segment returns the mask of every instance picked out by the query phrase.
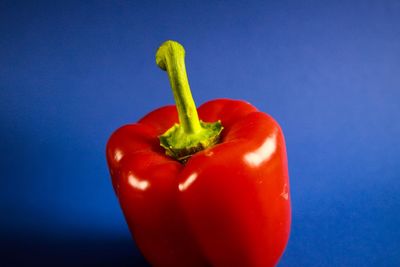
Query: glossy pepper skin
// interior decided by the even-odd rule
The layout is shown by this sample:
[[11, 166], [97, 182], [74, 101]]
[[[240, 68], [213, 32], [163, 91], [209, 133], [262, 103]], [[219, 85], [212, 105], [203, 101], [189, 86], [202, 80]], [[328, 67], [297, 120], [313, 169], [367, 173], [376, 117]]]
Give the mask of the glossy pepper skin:
[[285, 248], [289, 235], [291, 217], [287, 160], [283, 134], [278, 124], [269, 116], [246, 102], [224, 99], [207, 102], [197, 109], [190, 91], [185, 65], [185, 51], [182, 45], [174, 41], [166, 41], [156, 51], [156, 64], [168, 74], [176, 105], [160, 108], [148, 114], [137, 123], [123, 126], [112, 135], [107, 145], [107, 159], [114, 188], [131, 232], [145, 258], [154, 266], [229, 266], [266, 267], [276, 265]]
[[167, 106], [153, 111], [136, 123], [124, 126], [114, 132], [108, 142], [106, 152], [113, 185], [129, 227], [138, 247], [152, 266], [275, 266], [282, 255], [289, 237], [291, 214], [287, 160], [283, 133], [276, 121], [246, 102], [226, 99], [218, 99], [206, 103], [198, 108], [199, 118], [206, 122], [220, 121], [224, 128], [218, 144], [194, 154], [184, 164], [166, 155], [164, 149], [160, 146], [158, 137], [178, 121], [176, 106]]

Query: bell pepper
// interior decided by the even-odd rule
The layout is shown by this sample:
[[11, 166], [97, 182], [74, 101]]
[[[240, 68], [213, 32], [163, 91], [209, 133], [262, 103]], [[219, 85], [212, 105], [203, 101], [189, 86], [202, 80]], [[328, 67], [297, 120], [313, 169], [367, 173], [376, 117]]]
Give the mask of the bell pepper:
[[185, 50], [178, 42], [166, 41], [157, 51], [156, 64], [168, 73], [176, 104], [162, 107], [151, 112], [135, 123], [123, 126], [114, 132], [107, 143], [106, 155], [113, 186], [130, 230], [139, 249], [150, 264], [156, 266], [275, 266], [283, 253], [289, 237], [291, 216], [287, 158], [284, 138], [281, 128], [273, 118], [245, 101], [218, 99], [207, 102], [197, 109], [191, 94], [185, 68]]

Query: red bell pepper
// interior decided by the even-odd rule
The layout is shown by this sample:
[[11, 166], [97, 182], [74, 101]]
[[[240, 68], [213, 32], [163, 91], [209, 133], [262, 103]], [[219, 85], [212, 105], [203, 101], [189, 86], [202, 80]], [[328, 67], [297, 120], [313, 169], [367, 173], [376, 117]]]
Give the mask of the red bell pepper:
[[157, 50], [156, 63], [168, 73], [177, 106], [165, 106], [150, 113], [136, 123], [123, 126], [114, 133], [109, 140], [106, 154], [113, 185], [129, 227], [137, 245], [148, 262], [155, 266], [275, 266], [284, 251], [289, 237], [291, 214], [287, 160], [284, 138], [281, 128], [273, 118], [246, 102], [226, 99], [219, 99], [208, 102], [196, 109], [190, 91], [185, 68], [183, 47], [176, 42], [167, 41]]

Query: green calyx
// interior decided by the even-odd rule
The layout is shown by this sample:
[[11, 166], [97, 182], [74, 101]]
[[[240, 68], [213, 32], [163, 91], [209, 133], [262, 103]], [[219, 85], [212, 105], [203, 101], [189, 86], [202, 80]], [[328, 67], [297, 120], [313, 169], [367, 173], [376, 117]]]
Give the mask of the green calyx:
[[163, 135], [159, 136], [160, 141], [160, 145], [165, 148], [166, 154], [184, 163], [189, 157], [195, 153], [217, 144], [219, 140], [219, 136], [223, 128], [220, 121], [213, 123], [206, 123], [200, 120], [201, 131], [194, 134], [188, 134], [183, 131], [183, 127], [179, 124], [176, 124], [165, 132]]
[[172, 157], [179, 161], [184, 162], [192, 155], [197, 152], [212, 146], [218, 143], [220, 134], [223, 129], [220, 121], [209, 123], [204, 122], [199, 119], [196, 107], [191, 93], [186, 71], [185, 63], [184, 59], [185, 55], [185, 51], [182, 45], [174, 41], [166, 41], [158, 49], [156, 55], [156, 63], [161, 69], [167, 71], [177, 108], [179, 117], [179, 124], [174, 125], [159, 137], [161, 146], [165, 148], [167, 155]]

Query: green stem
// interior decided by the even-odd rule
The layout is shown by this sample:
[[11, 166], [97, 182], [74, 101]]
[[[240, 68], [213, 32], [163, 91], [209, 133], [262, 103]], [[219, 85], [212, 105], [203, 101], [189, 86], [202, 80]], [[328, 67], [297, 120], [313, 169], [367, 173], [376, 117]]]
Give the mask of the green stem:
[[223, 129], [220, 121], [214, 122], [204, 122], [199, 119], [196, 107], [191, 93], [186, 71], [184, 57], [185, 59], [185, 50], [179, 43], [172, 41], [165, 41], [157, 51], [156, 56], [156, 63], [163, 70], [167, 71], [175, 100], [179, 117], [180, 124], [175, 124], [160, 136], [160, 145], [164, 148], [166, 154], [184, 163], [192, 155], [202, 150], [210, 147], [218, 143], [220, 134]]
[[196, 107], [191, 93], [186, 71], [185, 62], [185, 51], [182, 45], [173, 41], [167, 41], [161, 45], [156, 54], [156, 62], [159, 67], [164, 70], [167, 71], [174, 96], [179, 116], [179, 120], [184, 132], [190, 134], [198, 133], [201, 129], [200, 123]]

